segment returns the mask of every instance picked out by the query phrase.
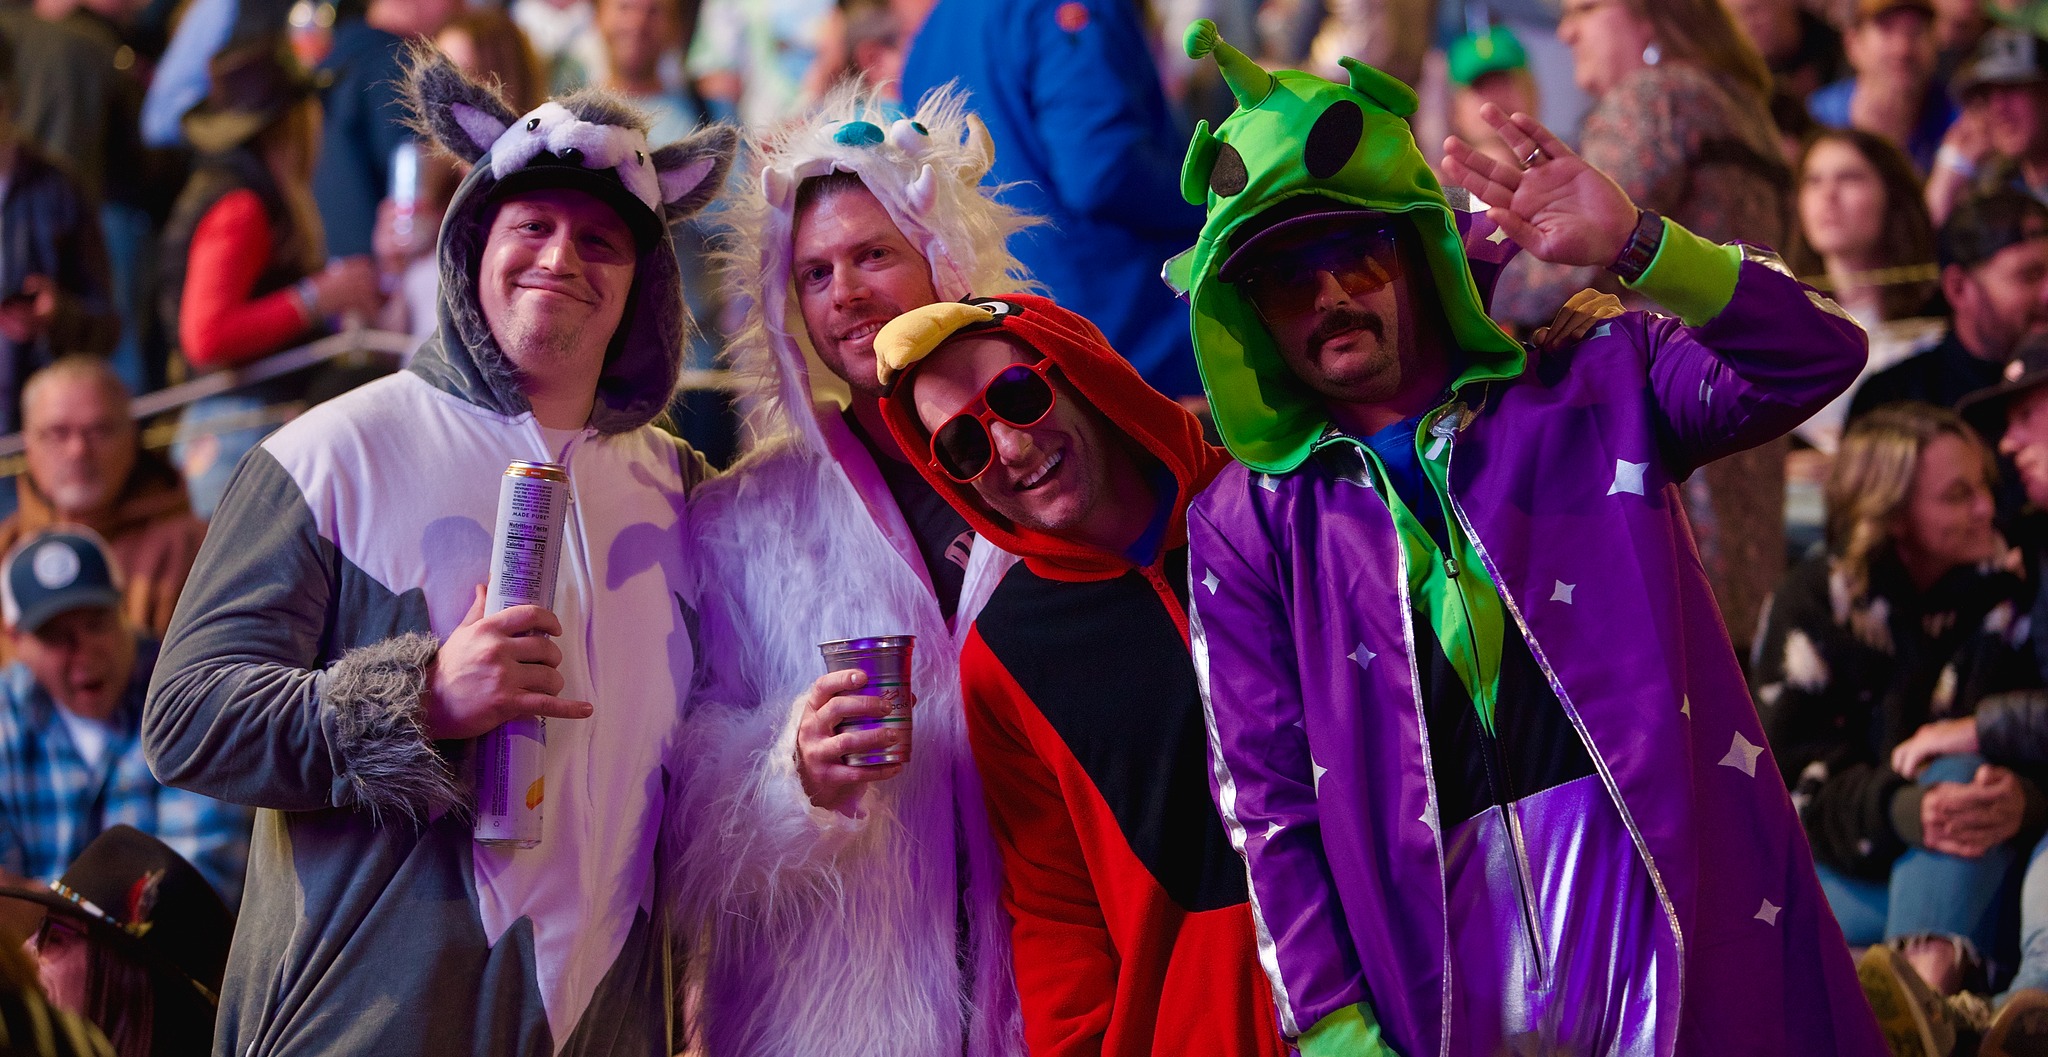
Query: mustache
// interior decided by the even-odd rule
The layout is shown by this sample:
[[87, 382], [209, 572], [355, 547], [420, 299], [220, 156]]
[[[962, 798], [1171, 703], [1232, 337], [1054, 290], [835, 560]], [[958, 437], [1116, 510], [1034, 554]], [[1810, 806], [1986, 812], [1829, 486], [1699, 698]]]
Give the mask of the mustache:
[[1318, 322], [1310, 334], [1307, 343], [1311, 349], [1318, 349], [1331, 338], [1350, 330], [1365, 330], [1371, 332], [1377, 340], [1384, 341], [1384, 322], [1377, 313], [1362, 310], [1340, 309], [1333, 311]]

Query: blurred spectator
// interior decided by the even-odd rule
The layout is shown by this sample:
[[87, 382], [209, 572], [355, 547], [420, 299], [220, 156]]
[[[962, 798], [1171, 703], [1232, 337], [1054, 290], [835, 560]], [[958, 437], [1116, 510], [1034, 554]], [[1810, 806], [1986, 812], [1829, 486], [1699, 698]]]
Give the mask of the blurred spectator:
[[120, 325], [112, 302], [110, 269], [92, 202], [70, 176], [22, 138], [25, 132], [14, 123], [14, 79], [7, 74], [15, 54], [11, 37], [0, 35], [0, 232], [6, 235], [0, 242], [0, 433], [20, 429], [19, 403], [22, 380], [28, 373], [68, 352], [105, 354], [115, 345]]
[[591, 83], [605, 74], [602, 39], [596, 28], [593, 0], [512, 0], [508, 12], [528, 39], [541, 61], [546, 78], [544, 86], [556, 92], [567, 92]]
[[28, 537], [8, 552], [0, 571], [0, 611], [16, 660], [0, 672], [0, 817], [0, 866], [39, 881], [56, 880], [95, 836], [116, 823], [136, 826], [178, 848], [231, 904], [239, 899], [250, 833], [250, 814], [246, 809], [159, 784], [145, 762], [140, 734], [141, 710], [159, 647], [123, 618], [120, 585], [110, 553], [90, 531], [69, 527]]
[[1728, 0], [1729, 10], [1764, 58], [1770, 70], [1774, 92], [1801, 102], [1816, 90], [1841, 78], [1847, 73], [1840, 34], [1811, 9], [1795, 0]]
[[161, 373], [162, 342], [156, 338], [149, 298], [154, 259], [155, 225], [167, 209], [170, 195], [161, 186], [177, 180], [174, 162], [144, 152], [139, 131], [144, 71], [135, 50], [122, 39], [122, 0], [37, 0], [32, 12], [0, 14], [0, 27], [17, 37], [15, 80], [22, 92], [18, 121], [49, 160], [67, 168], [96, 210], [110, 266], [110, 298], [121, 324], [117, 342], [110, 351], [125, 378], [138, 385]]
[[[383, 289], [392, 292], [376, 319], [379, 328], [424, 337], [437, 327], [439, 270], [434, 254], [441, 218], [468, 166], [442, 151], [423, 151], [416, 156], [416, 196], [408, 213], [393, 197], [380, 203], [373, 246]], [[465, 74], [482, 84], [493, 84], [516, 113], [524, 114], [547, 100], [547, 79], [540, 60], [518, 25], [502, 11], [485, 8], [466, 11], [456, 16], [434, 37], [434, 44]]]
[[1923, 173], [1931, 169], [1936, 151], [1956, 112], [1944, 84], [1936, 79], [1937, 46], [1934, 35], [1934, 13], [1930, 0], [1860, 0], [1855, 20], [1845, 37], [1846, 52], [1855, 75], [1819, 89], [1808, 98], [1809, 110], [1817, 121], [1830, 127], [1856, 127], [1882, 135], [1903, 148]]
[[2020, 854], [2011, 843], [2030, 808], [2038, 819], [2043, 797], [2030, 780], [1972, 757], [1949, 757], [1924, 771], [1917, 784], [1889, 767], [1892, 749], [1927, 720], [1970, 714], [1983, 695], [2036, 682], [2018, 610], [2021, 579], [1992, 565], [2004, 548], [1993, 526], [1995, 465], [1990, 451], [1955, 412], [1922, 404], [1885, 408], [1851, 425], [1828, 480], [1828, 550], [1792, 569], [1770, 602], [1752, 660], [1753, 690], [1775, 759], [1800, 811], [1830, 905], [1852, 947], [1929, 936], [1968, 940], [1909, 945], [1905, 955], [1922, 978], [1946, 994], [1958, 990], [1971, 948], [1987, 956], [1998, 949], [2002, 889]]
[[1136, 7], [1127, 0], [1026, 0], [997, 4], [974, 0], [940, 0], [913, 39], [904, 70], [903, 98], [912, 99], [955, 78], [993, 137], [996, 158], [986, 180], [1003, 186], [1006, 203], [1051, 223], [1013, 239], [1013, 253], [1061, 304], [1093, 320], [1154, 388], [1175, 398], [1200, 394], [1186, 308], [1160, 279], [1163, 262], [1194, 245], [1203, 212], [1182, 200], [1180, 174], [1187, 138], [1171, 117]]
[[[162, 256], [166, 267], [159, 303], [168, 331], [178, 336], [186, 361], [201, 370], [237, 365], [280, 350], [316, 332], [323, 320], [349, 312], [368, 317], [379, 304], [375, 270], [367, 257], [347, 257], [326, 264], [320, 219], [311, 190], [312, 159], [319, 143], [319, 108], [310, 79], [297, 67], [280, 39], [272, 36], [236, 46], [214, 59], [214, 86], [208, 100], [185, 116], [186, 134], [202, 156], [167, 225]], [[276, 384], [205, 398], [186, 407], [172, 456], [185, 476], [197, 514], [209, 517], [238, 459], [279, 423], [266, 409], [287, 394]]]
[[123, 612], [130, 625], [153, 637], [162, 637], [205, 533], [205, 523], [193, 514], [182, 481], [166, 459], [141, 447], [130, 409], [130, 391], [101, 359], [71, 355], [34, 374], [24, 388], [23, 405], [26, 473], [17, 478], [18, 508], [0, 526], [0, 554], [11, 550], [20, 540], [60, 524], [87, 526], [110, 545], [123, 585]]
[[2048, 202], [2048, 41], [2022, 31], [2000, 28], [1987, 33], [1971, 63], [1954, 84], [1964, 111], [1945, 136], [1927, 185], [1926, 198], [1938, 221], [1945, 218], [1960, 198], [1970, 192], [2006, 187]]
[[208, 63], [230, 38], [238, 16], [238, 0], [189, 0], [144, 96], [140, 131], [145, 144], [159, 149], [185, 146], [181, 122], [184, 114], [205, 99], [208, 91]]
[[1934, 32], [1937, 49], [1935, 78], [1938, 83], [1951, 84], [1958, 72], [1972, 57], [1992, 23], [1986, 13], [1984, 0], [1933, 0], [1935, 16]]
[[500, 94], [515, 112], [524, 114], [548, 99], [548, 82], [543, 63], [526, 33], [506, 13], [486, 7], [464, 11], [450, 20], [434, 38], [435, 45], [464, 73], [485, 83], [495, 83]]
[[681, 139], [702, 122], [697, 102], [684, 90], [663, 85], [660, 67], [663, 56], [681, 48], [675, 0], [596, 0], [597, 25], [606, 53], [608, 73], [600, 85], [619, 94], [649, 113], [654, 120], [648, 135], [650, 144], [661, 145]]
[[331, 53], [318, 71], [330, 81], [323, 90], [324, 119], [312, 187], [327, 237], [327, 251], [338, 258], [370, 254], [378, 204], [387, 197], [394, 151], [411, 136], [401, 96], [402, 71], [400, 61], [409, 38], [432, 39], [462, 6], [462, 0], [371, 0], [361, 20], [343, 18], [334, 31]]
[[896, 105], [901, 103], [900, 83], [907, 39], [902, 17], [888, 0], [840, 0], [821, 32], [820, 47], [812, 67], [806, 75], [802, 91], [805, 98], [820, 98], [837, 81], [856, 76], [874, 87], [875, 95]]
[[[231, 41], [241, 41], [278, 32], [287, 26], [294, 0], [148, 0], [141, 19], [163, 25], [176, 9], [176, 26], [155, 67], [146, 92], [142, 112], [142, 134], [145, 144], [154, 148], [185, 147], [181, 123], [183, 115], [208, 95], [210, 61]], [[345, 8], [351, 0], [340, 0], [336, 8]]]
[[749, 129], [766, 130], [788, 117], [805, 101], [800, 97], [805, 75], [815, 59], [836, 0], [703, 0], [696, 34], [689, 44], [687, 67], [697, 92], [715, 119], [735, 118]]
[[[1964, 399], [1961, 412], [1983, 435], [2001, 435], [2000, 452], [2013, 458], [2030, 510], [2016, 531], [2035, 592], [2030, 619], [2033, 630], [2048, 626], [2048, 590], [2043, 590], [2042, 563], [2044, 546], [2048, 546], [2048, 341], [2031, 340], [2008, 369], [2006, 381]], [[1979, 701], [1973, 713], [1927, 722], [1892, 751], [1890, 762], [1895, 772], [1910, 778], [1919, 776], [1929, 764], [1949, 756], [1981, 757], [1990, 763], [2016, 769], [2048, 767], [2048, 692], [2037, 688], [1989, 695]], [[2019, 962], [2005, 994], [1992, 999], [1998, 1010], [1977, 1051], [1981, 1057], [2008, 1057], [2048, 1050], [2048, 943], [2048, 839], [2035, 845], [2020, 890]], [[1921, 1019], [1939, 1019], [1943, 1006], [1895, 970], [1900, 983], [1879, 1000], [1917, 1007]], [[2031, 634], [2036, 675], [2048, 676], [2048, 636]]]
[[[1919, 182], [1910, 160], [1889, 140], [1855, 128], [1822, 131], [1810, 141], [1800, 162], [1797, 201], [1798, 222], [1786, 260], [1797, 276], [1832, 295], [1870, 334], [1870, 355], [1862, 376], [1866, 378], [1936, 344], [1946, 330], [1945, 321], [1925, 314], [1938, 285], [1933, 226], [1922, 203]], [[1850, 404], [1853, 386], [1797, 430], [1799, 436], [1827, 455], [1835, 453]]]
[[1467, 34], [1452, 42], [1446, 53], [1449, 82], [1453, 85], [1449, 131], [1503, 162], [1519, 163], [1500, 136], [1479, 115], [1482, 106], [1490, 102], [1500, 107], [1504, 113], [1539, 113], [1536, 84], [1528, 71], [1528, 55], [1513, 31], [1496, 25], [1481, 32]]
[[[1784, 246], [1790, 207], [1790, 178], [1767, 106], [1769, 76], [1763, 60], [1718, 0], [1568, 0], [1557, 35], [1573, 51], [1575, 80], [1596, 102], [1581, 131], [1580, 153], [1588, 162], [1614, 178], [1640, 207], [1660, 212], [1714, 241]], [[1711, 463], [1687, 482], [1684, 493], [1703, 561], [1734, 641], [1747, 642], [1759, 605], [1784, 570], [1785, 441], [1781, 440]], [[1604, 268], [1549, 265], [1524, 255], [1506, 269], [1492, 303], [1495, 317], [1529, 328], [1547, 323], [1569, 295], [1589, 285], [1644, 306]]]
[[52, 1004], [92, 1020], [106, 1033], [119, 1057], [192, 1057], [212, 1050], [217, 994], [223, 980], [234, 923], [233, 915], [199, 872], [172, 847], [133, 827], [113, 826], [90, 843], [55, 885], [0, 887], [0, 896], [39, 904], [46, 916], [32, 943], [42, 980]]
[[11, 78], [20, 94], [15, 118], [29, 138], [50, 158], [67, 166], [94, 204], [111, 196], [130, 201], [139, 193], [130, 185], [142, 178], [139, 131], [141, 85], [135, 74], [133, 52], [123, 57], [121, 40], [104, 22], [79, 9], [75, 1], [52, 3], [46, 0], [31, 9], [0, 12], [0, 30], [13, 40], [15, 48]]
[[1940, 229], [1936, 244], [1941, 286], [1952, 313], [1949, 331], [1939, 345], [1868, 378], [1855, 391], [1848, 416], [1851, 424], [1876, 407], [1910, 399], [1952, 408], [1967, 394], [1997, 383], [2021, 341], [2048, 326], [2048, 207], [2019, 192], [1999, 191], [1965, 200]]

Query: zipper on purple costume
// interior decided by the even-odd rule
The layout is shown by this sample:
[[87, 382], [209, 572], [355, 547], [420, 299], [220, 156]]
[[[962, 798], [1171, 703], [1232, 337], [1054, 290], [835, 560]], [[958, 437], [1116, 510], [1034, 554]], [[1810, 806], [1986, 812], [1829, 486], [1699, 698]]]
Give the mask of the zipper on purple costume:
[[[1643, 862], [1673, 934], [1677, 962], [1675, 995], [1683, 995], [1686, 960], [1686, 939], [1662, 876], [1604, 758], [1593, 744], [1581, 718], [1524, 617], [1520, 607], [1475, 528], [1452, 492], [1451, 466], [1455, 451], [1454, 438], [1445, 438], [1450, 450], [1446, 455], [1444, 500], [1493, 580], [1504, 605], [1514, 621], [1589, 756], [1610, 799], [1618, 811]], [[1678, 1029], [1683, 1003], [1678, 1001], [1671, 1010], [1673, 1038]], [[1476, 418], [1476, 414], [1461, 420], [1453, 434]], [[1522, 862], [1518, 851], [1518, 866]]]

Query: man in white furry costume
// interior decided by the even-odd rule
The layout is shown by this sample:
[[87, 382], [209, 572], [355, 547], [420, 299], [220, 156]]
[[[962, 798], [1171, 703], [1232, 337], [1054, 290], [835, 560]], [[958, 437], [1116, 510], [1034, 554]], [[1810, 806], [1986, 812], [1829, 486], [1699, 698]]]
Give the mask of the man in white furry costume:
[[[993, 160], [993, 145], [956, 96], [934, 91], [909, 119], [895, 120], [844, 88], [807, 120], [752, 145], [759, 176], [727, 213], [726, 289], [748, 312], [730, 355], [758, 401], [753, 426], [769, 438], [728, 474], [693, 493], [683, 550], [694, 565], [703, 664], [684, 746], [689, 783], [672, 818], [669, 881], [700, 1001], [694, 1036], [708, 1057], [1007, 1057], [1023, 1053], [996, 853], [967, 740], [958, 687], [959, 638], [1013, 559], [975, 536], [902, 457], [881, 418], [871, 337], [898, 312], [973, 292], [1030, 285], [1003, 244], [1031, 221], [992, 200], [977, 184]], [[833, 735], [833, 724], [876, 699], [830, 696], [855, 685], [842, 677], [824, 678], [818, 643], [845, 637], [915, 634], [912, 686], [917, 696], [913, 757], [902, 767], [852, 768], [837, 763], [872, 734]]]

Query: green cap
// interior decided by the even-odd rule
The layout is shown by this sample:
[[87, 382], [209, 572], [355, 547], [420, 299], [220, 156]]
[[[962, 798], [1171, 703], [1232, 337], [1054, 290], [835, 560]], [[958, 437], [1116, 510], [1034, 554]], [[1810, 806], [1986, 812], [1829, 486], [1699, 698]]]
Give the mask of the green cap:
[[1503, 26], [1492, 26], [1481, 32], [1467, 34], [1452, 42], [1447, 52], [1449, 78], [1455, 85], [1468, 86], [1484, 75], [1526, 68], [1528, 63], [1525, 49], [1512, 31]]

